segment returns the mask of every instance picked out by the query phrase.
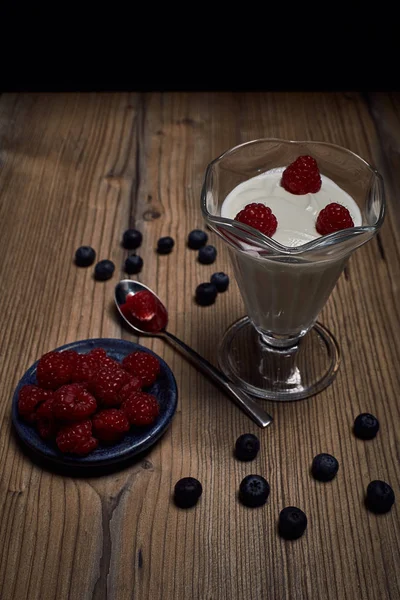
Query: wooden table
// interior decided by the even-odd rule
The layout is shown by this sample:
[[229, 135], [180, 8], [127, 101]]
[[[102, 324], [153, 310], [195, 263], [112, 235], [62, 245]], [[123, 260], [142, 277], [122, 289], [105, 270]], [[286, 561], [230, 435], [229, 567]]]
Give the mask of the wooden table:
[[[395, 599], [400, 597], [400, 539], [398, 502], [387, 515], [376, 516], [366, 510], [362, 500], [370, 480], [387, 480], [399, 497], [400, 335], [399, 316], [400, 246], [400, 95], [341, 93], [258, 93], [157, 93], [5, 95], [0, 97], [0, 280], [2, 303], [0, 437], [0, 600], [95, 599], [201, 600], [266, 599]], [[385, 180], [389, 211], [380, 235], [352, 256], [346, 277], [342, 276], [320, 318], [339, 338], [343, 359], [338, 377], [331, 387], [311, 399], [295, 403], [264, 403], [275, 419], [273, 426], [261, 431], [181, 355], [161, 341], [141, 338], [140, 342], [161, 355], [173, 370], [179, 387], [179, 406], [170, 429], [146, 457], [116, 472], [90, 477], [69, 477], [41, 467], [20, 449], [11, 426], [11, 397], [21, 375], [42, 354], [62, 344], [91, 337], [113, 337], [139, 341], [122, 327], [113, 310], [113, 291], [127, 254], [120, 244], [123, 231], [132, 225], [142, 230], [144, 269], [138, 278], [158, 292], [169, 308], [171, 330], [215, 364], [218, 344], [226, 327], [245, 312], [235, 281], [211, 308], [199, 308], [193, 301], [194, 288], [218, 269], [232, 273], [225, 249], [213, 233], [211, 237], [219, 252], [215, 265], [201, 266], [186, 245], [187, 232], [203, 225], [199, 201], [204, 171], [209, 161], [231, 146], [260, 137], [324, 140], [346, 146], [377, 166]], [[251, 472], [263, 474], [270, 482], [271, 494], [267, 506], [251, 511], [238, 503], [237, 492], [241, 479]], [[275, 531], [278, 513], [286, 505], [300, 506], [310, 519], [306, 534], [298, 542], [284, 542]], [[99, 259], [113, 259], [117, 268], [111, 281], [94, 282], [92, 268], [78, 269], [73, 263], [74, 252], [82, 243], [94, 246]], [[194, 510], [178, 510], [171, 501], [173, 486], [180, 477], [191, 475], [203, 482], [203, 496]], [[337, 478], [329, 484], [318, 484], [308, 473], [313, 456], [321, 452], [333, 453], [341, 463]], [[246, 431], [259, 435], [262, 449], [253, 464], [240, 463], [231, 455], [236, 438]], [[382, 428], [374, 441], [362, 442], [351, 434], [354, 417], [365, 410], [377, 414]], [[170, 234], [177, 242], [170, 256], [158, 256], [154, 250], [158, 237]]]

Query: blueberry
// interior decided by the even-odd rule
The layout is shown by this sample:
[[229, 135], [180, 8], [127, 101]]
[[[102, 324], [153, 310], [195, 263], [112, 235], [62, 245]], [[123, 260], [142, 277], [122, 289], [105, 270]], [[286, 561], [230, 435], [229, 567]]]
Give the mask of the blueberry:
[[314, 457], [312, 464], [311, 470], [313, 477], [319, 481], [327, 482], [331, 480], [335, 477], [337, 473], [339, 468], [339, 464], [337, 460], [334, 456], [325, 453], [321, 453]]
[[375, 480], [370, 482], [367, 488], [366, 504], [369, 510], [375, 513], [385, 513], [389, 511], [394, 503], [395, 499], [394, 492], [390, 485], [383, 481], [379, 480]]
[[354, 434], [359, 438], [365, 440], [369, 440], [374, 438], [377, 434], [380, 426], [378, 421], [376, 417], [369, 413], [362, 413], [358, 415], [354, 422]]
[[211, 245], [207, 245], [199, 249], [198, 255], [198, 259], [200, 263], [205, 264], [212, 264], [215, 260], [217, 255], [217, 251], [215, 247]]
[[88, 246], [81, 246], [76, 250], [75, 257], [75, 262], [77, 266], [84, 267], [90, 266], [94, 263], [96, 256], [96, 252], [92, 247]]
[[122, 244], [125, 249], [136, 249], [141, 245], [142, 241], [142, 233], [135, 229], [129, 229], [124, 232], [123, 237]]
[[249, 507], [259, 507], [266, 503], [268, 497], [270, 492], [270, 487], [268, 482], [261, 476], [252, 474], [245, 477], [240, 484], [239, 493], [239, 500], [245, 505]]
[[188, 236], [188, 247], [192, 249], [199, 249], [204, 246], [207, 242], [208, 241], [208, 237], [206, 233], [204, 231], [196, 229], [196, 230], [191, 231]]
[[296, 507], [289, 506], [282, 510], [279, 515], [278, 527], [279, 533], [285, 540], [292, 540], [297, 539], [302, 536], [307, 526], [307, 517], [303, 511]]
[[174, 241], [172, 237], [167, 236], [159, 239], [157, 245], [157, 252], [160, 254], [167, 254], [171, 252], [174, 246]]
[[114, 273], [115, 267], [114, 263], [111, 261], [106, 259], [101, 261], [96, 264], [94, 274], [96, 280], [104, 281], [110, 279]]
[[211, 283], [202, 283], [197, 286], [195, 296], [196, 301], [199, 305], [204, 306], [208, 306], [214, 303], [217, 296], [217, 289], [215, 285]]
[[125, 272], [129, 274], [135, 274], [139, 273], [142, 269], [143, 265], [143, 259], [139, 256], [134, 254], [130, 256], [125, 260]]
[[200, 497], [202, 493], [202, 486], [200, 482], [196, 479], [192, 477], [186, 477], [181, 479], [175, 484], [174, 493], [174, 500], [176, 505], [181, 508], [189, 508], [195, 505]]
[[260, 443], [258, 438], [253, 434], [243, 434], [236, 440], [235, 449], [235, 455], [238, 460], [245, 461], [249, 461], [254, 459], [257, 455], [260, 448]]
[[227, 289], [229, 285], [229, 276], [222, 272], [217, 272], [219, 273], [214, 273], [211, 278], [211, 283], [215, 284], [218, 292], [225, 292]]

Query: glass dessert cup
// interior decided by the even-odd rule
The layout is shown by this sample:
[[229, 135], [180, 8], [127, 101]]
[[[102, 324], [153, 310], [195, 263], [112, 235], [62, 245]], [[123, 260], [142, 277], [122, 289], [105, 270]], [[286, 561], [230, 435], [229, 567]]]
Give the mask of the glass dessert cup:
[[[340, 363], [339, 347], [333, 335], [316, 321], [352, 253], [375, 236], [383, 223], [385, 208], [384, 186], [380, 174], [364, 160], [347, 149], [323, 142], [291, 141], [276, 139], [257, 139], [232, 148], [211, 162], [207, 167], [201, 197], [202, 212], [208, 226], [218, 234], [228, 247], [233, 268], [247, 314], [231, 326], [224, 335], [219, 352], [220, 367], [228, 377], [249, 393], [262, 398], [274, 400], [297, 400], [306, 398], [322, 390], [333, 381]], [[321, 173], [331, 179], [353, 198], [361, 211], [362, 225], [319, 237], [300, 246], [288, 247], [244, 224], [221, 216], [221, 207], [226, 197], [238, 184], [272, 169], [288, 165], [301, 155], [311, 155], [316, 159]]]

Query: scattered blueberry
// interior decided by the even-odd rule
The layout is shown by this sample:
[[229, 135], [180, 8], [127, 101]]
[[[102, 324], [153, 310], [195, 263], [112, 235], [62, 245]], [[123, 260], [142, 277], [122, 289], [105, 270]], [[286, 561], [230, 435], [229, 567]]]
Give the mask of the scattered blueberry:
[[259, 507], [266, 503], [268, 497], [270, 492], [270, 487], [268, 482], [261, 476], [252, 474], [245, 477], [240, 484], [239, 493], [239, 500], [245, 505], [249, 507]]
[[215, 260], [217, 255], [217, 251], [215, 247], [211, 245], [207, 245], [199, 249], [198, 255], [198, 259], [200, 263], [205, 264], [212, 264]]
[[125, 272], [129, 274], [135, 274], [139, 273], [142, 269], [143, 265], [143, 259], [138, 255], [132, 254], [134, 255], [129, 256], [125, 261]]
[[334, 456], [325, 453], [321, 453], [314, 457], [312, 464], [311, 470], [313, 477], [319, 481], [325, 482], [330, 481], [335, 477], [337, 473], [339, 468], [339, 464], [337, 460]]
[[94, 275], [96, 280], [104, 281], [110, 279], [114, 273], [115, 267], [114, 263], [111, 261], [106, 259], [98, 262], [95, 267]]
[[196, 479], [192, 477], [186, 477], [181, 479], [175, 484], [174, 493], [174, 500], [176, 505], [181, 508], [189, 508], [195, 505], [200, 497], [202, 493], [202, 486], [200, 482]]
[[280, 512], [278, 526], [279, 533], [285, 540], [295, 540], [302, 536], [307, 526], [307, 517], [303, 511], [296, 507], [289, 506], [285, 508]]
[[136, 249], [141, 245], [142, 241], [142, 233], [135, 229], [129, 229], [124, 232], [123, 237], [122, 244], [125, 249]]
[[174, 246], [174, 241], [172, 237], [167, 236], [159, 239], [157, 245], [157, 252], [160, 254], [167, 254], [171, 252]]
[[88, 246], [81, 246], [76, 250], [75, 257], [75, 262], [77, 266], [84, 267], [90, 266], [94, 263], [96, 256], [96, 252], [92, 247]]
[[210, 281], [217, 287], [217, 291], [220, 292], [225, 292], [227, 289], [229, 285], [229, 276], [222, 272], [218, 272], [213, 274]]
[[236, 440], [235, 449], [235, 455], [238, 460], [245, 461], [249, 461], [254, 459], [257, 455], [260, 448], [260, 443], [258, 438], [253, 434], [243, 434]]
[[202, 283], [197, 286], [195, 296], [196, 302], [201, 306], [208, 306], [214, 303], [217, 296], [217, 289], [215, 285], [211, 283]]
[[192, 249], [196, 249], [197, 250], [206, 245], [208, 238], [207, 234], [204, 231], [196, 229], [196, 230], [191, 231], [188, 236], [188, 247]]
[[354, 422], [354, 434], [359, 438], [364, 440], [368, 440], [372, 439], [377, 435], [379, 428], [379, 422], [376, 417], [369, 413], [362, 413], [358, 415]]
[[379, 480], [375, 480], [370, 482], [367, 488], [366, 505], [372, 512], [381, 514], [389, 511], [394, 503], [395, 499], [394, 492], [390, 485], [383, 481]]

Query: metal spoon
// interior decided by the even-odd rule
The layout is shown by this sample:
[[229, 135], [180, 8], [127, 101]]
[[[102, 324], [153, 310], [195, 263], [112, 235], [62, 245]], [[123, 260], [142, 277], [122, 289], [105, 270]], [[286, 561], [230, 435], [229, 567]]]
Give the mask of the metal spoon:
[[[167, 311], [161, 301], [152, 290], [138, 281], [122, 280], [115, 287], [115, 302], [119, 312], [126, 323], [140, 335], [149, 335], [164, 338], [178, 348], [198, 367], [225, 391], [238, 406], [259, 426], [264, 428], [271, 424], [273, 419], [256, 401], [234, 385], [223, 373], [182, 341], [166, 330], [168, 315]], [[148, 291], [154, 296], [159, 312], [158, 316], [151, 319], [151, 314], [148, 321], [144, 320], [138, 321], [128, 310], [124, 310], [128, 296], [131, 296], [141, 291]]]

